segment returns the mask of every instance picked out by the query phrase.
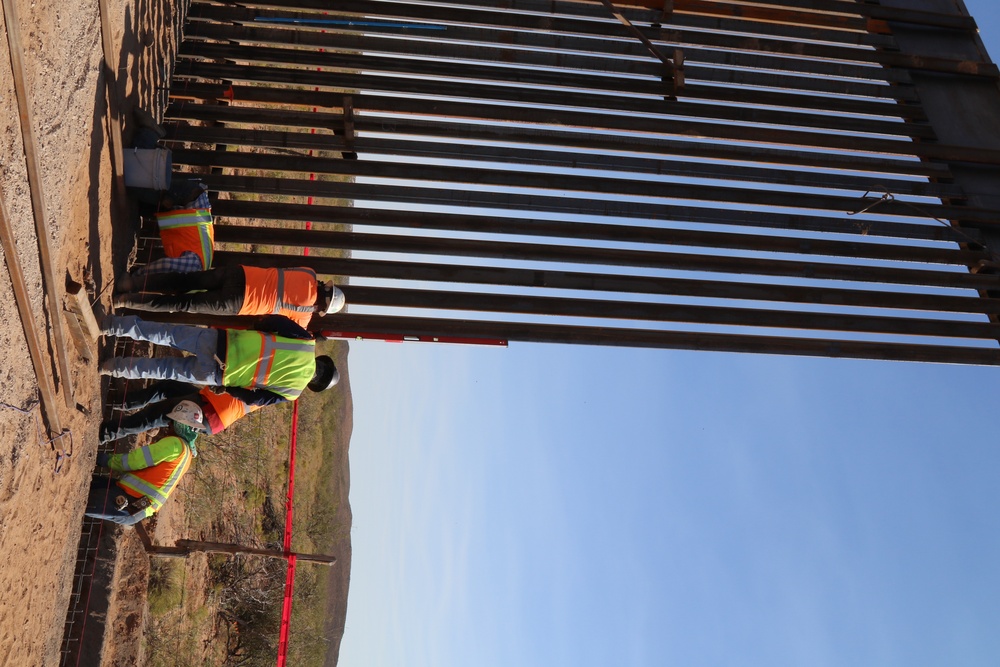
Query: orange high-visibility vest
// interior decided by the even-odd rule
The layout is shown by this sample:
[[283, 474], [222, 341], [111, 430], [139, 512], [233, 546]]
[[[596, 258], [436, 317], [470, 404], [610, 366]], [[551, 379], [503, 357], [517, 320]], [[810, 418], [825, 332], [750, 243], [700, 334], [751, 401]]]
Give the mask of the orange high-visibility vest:
[[220, 432], [242, 417], [260, 407], [255, 405], [249, 405], [225, 392], [217, 394], [206, 387], [200, 391], [201, 398], [212, 407], [217, 418], [217, 423], [211, 412], [206, 412], [207, 420], [211, 435]]
[[179, 257], [185, 252], [193, 252], [201, 259], [203, 270], [211, 268], [214, 251], [214, 229], [211, 211], [207, 209], [182, 209], [158, 213], [156, 217], [166, 257]]
[[141, 447], [124, 454], [118, 454], [111, 456], [108, 465], [111, 470], [121, 473], [116, 483], [133, 497], [148, 497], [151, 505], [146, 508], [146, 516], [150, 516], [163, 505], [189, 467], [193, 457], [190, 447], [180, 437], [168, 436], [147, 446]]
[[239, 315], [258, 315], [277, 314], [282, 315], [294, 321], [302, 327], [306, 328], [314, 312], [318, 294], [316, 273], [311, 269], [305, 267], [282, 269], [243, 266], [246, 283], [244, 301]]

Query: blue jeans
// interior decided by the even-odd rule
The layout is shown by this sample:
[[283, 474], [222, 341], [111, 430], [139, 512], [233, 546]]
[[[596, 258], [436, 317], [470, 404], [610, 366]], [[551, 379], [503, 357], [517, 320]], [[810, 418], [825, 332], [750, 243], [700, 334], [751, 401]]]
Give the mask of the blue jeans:
[[125, 491], [109, 478], [105, 477], [93, 477], [84, 516], [100, 519], [123, 525], [133, 525], [145, 518], [144, 513], [130, 514], [127, 508], [123, 510], [116, 508], [115, 497], [125, 495]]
[[199, 385], [220, 386], [222, 381], [222, 371], [216, 356], [218, 350], [219, 330], [196, 326], [150, 322], [135, 316], [111, 317], [111, 323], [103, 333], [166, 346], [188, 353], [192, 356], [156, 358], [136, 357], [116, 357], [108, 361], [106, 367], [112, 376], [133, 379], [148, 379], [175, 380]]

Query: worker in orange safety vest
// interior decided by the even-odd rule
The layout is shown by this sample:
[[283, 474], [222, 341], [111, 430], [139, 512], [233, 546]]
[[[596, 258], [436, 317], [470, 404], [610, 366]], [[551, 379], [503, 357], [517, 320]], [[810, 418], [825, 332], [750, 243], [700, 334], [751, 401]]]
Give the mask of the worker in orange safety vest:
[[182, 312], [226, 316], [283, 315], [306, 329], [314, 313], [325, 315], [340, 311], [345, 305], [344, 293], [331, 282], [319, 282], [315, 271], [307, 267], [275, 268], [244, 266], [228, 266], [204, 271], [148, 274], [142, 282], [130, 281], [132, 291], [115, 297], [115, 307], [158, 312]]
[[92, 481], [85, 515], [124, 525], [133, 525], [157, 512], [176, 488], [197, 454], [194, 444], [197, 437], [196, 427], [201, 425], [202, 415], [197, 406], [191, 404], [178, 406], [186, 415], [175, 415], [175, 434], [124, 454], [99, 453], [96, 461], [99, 472], [107, 472], [110, 476], [98, 475]]
[[208, 388], [174, 380], [161, 380], [143, 388], [129, 390], [125, 395], [120, 409], [128, 411], [138, 410], [127, 415], [117, 414], [100, 424], [100, 443], [104, 443], [170, 425], [172, 410], [183, 401], [190, 401], [202, 410], [204, 427], [207, 434], [212, 435], [219, 433], [236, 421], [262, 406], [248, 404], [224, 390], [213, 391]]
[[131, 273], [123, 273], [115, 281], [115, 291], [130, 292], [133, 284], [140, 285], [153, 275], [164, 273], [194, 272], [211, 269], [214, 259], [214, 226], [210, 200], [205, 186], [198, 179], [179, 179], [184, 183], [162, 195], [156, 217], [165, 256], [138, 267]]

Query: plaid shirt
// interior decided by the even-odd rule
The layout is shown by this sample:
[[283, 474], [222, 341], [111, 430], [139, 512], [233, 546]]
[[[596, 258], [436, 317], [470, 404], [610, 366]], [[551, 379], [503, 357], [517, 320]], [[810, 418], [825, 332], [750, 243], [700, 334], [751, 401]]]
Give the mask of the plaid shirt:
[[209, 210], [211, 209], [211, 205], [207, 191], [202, 189], [201, 193], [192, 203], [186, 204], [183, 208], [205, 209]]
[[190, 251], [186, 251], [176, 258], [162, 258], [149, 263], [143, 267], [139, 268], [134, 272], [134, 276], [137, 277], [148, 274], [175, 272], [182, 273], [199, 271], [203, 270], [201, 258], [195, 253]]

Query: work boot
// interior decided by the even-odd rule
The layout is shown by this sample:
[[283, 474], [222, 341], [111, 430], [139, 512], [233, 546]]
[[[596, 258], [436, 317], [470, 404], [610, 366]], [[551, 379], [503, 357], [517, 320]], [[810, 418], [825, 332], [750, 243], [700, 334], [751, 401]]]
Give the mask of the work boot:
[[136, 304], [140, 302], [136, 299], [140, 295], [130, 292], [114, 295], [112, 298], [112, 302], [116, 310], [119, 309], [136, 309]]
[[99, 443], [104, 444], [117, 439], [112, 431], [111, 424], [105, 421], [100, 424], [99, 431]]
[[98, 323], [102, 336], [107, 336], [112, 335], [111, 333], [115, 316], [111, 313], [106, 313], [100, 320]]

